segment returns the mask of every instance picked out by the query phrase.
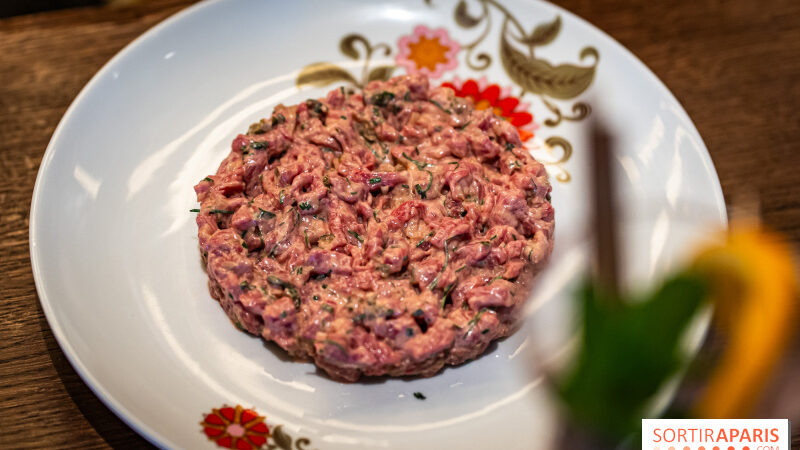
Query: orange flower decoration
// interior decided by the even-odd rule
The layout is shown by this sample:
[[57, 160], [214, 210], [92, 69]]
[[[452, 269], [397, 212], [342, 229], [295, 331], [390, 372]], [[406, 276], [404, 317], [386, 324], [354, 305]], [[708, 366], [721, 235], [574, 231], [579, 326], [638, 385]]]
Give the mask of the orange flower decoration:
[[450, 38], [446, 30], [442, 28], [432, 30], [422, 24], [414, 29], [413, 35], [401, 37], [398, 41], [398, 51], [395, 63], [406, 68], [407, 72], [411, 74], [421, 73], [431, 78], [439, 78], [444, 71], [455, 69], [457, 65], [457, 54], [460, 49], [459, 44]]
[[225, 406], [219, 409], [213, 409], [211, 413], [205, 415], [204, 420], [200, 423], [203, 428], [203, 432], [220, 447], [232, 449], [251, 450], [260, 448], [266, 444], [270, 434], [269, 429], [264, 421], [265, 417], [259, 416], [255, 411], [238, 406], [234, 408]]
[[532, 114], [527, 111], [529, 104], [520, 102], [518, 98], [510, 95], [511, 87], [503, 88], [496, 84], [489, 84], [483, 76], [480, 80], [468, 79], [463, 82], [457, 78], [452, 82], [443, 83], [442, 86], [452, 88], [457, 96], [472, 99], [476, 109], [481, 110], [492, 109], [495, 115], [511, 122], [518, 130], [522, 141], [526, 141], [533, 137], [538, 125], [534, 123]]

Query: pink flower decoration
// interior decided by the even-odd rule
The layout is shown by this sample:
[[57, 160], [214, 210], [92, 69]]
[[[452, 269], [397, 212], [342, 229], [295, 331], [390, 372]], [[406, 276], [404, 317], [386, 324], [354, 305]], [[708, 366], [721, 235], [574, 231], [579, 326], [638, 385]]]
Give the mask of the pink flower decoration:
[[398, 41], [398, 53], [396, 57], [396, 63], [400, 66], [404, 66], [409, 74], [422, 74], [432, 78], [438, 78], [446, 71], [455, 69], [458, 64], [456, 56], [460, 49], [459, 44], [450, 38], [446, 30], [442, 28], [432, 30], [423, 25], [418, 25], [411, 36], [403, 36]]

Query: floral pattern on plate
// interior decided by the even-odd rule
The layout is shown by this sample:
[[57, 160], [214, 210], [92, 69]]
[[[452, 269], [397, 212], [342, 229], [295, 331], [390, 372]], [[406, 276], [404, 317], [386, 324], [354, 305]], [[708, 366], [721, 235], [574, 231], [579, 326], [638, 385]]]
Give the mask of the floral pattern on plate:
[[[340, 52], [346, 56], [362, 63], [361, 75], [357, 77], [338, 65], [322, 62], [307, 65], [300, 72], [296, 80], [297, 86], [323, 86], [340, 81], [359, 89], [372, 80], [387, 80], [400, 67], [410, 74], [421, 73], [435, 79], [459, 67], [459, 55], [463, 53], [463, 66], [474, 72], [484, 71], [498, 59], [511, 83], [521, 90], [517, 96], [511, 95], [510, 88], [501, 89], [495, 80], [490, 84], [485, 77], [471, 77], [462, 83], [458, 78], [443, 85], [454, 89], [459, 96], [472, 98], [478, 109], [492, 108], [497, 115], [511, 121], [519, 131], [521, 139], [533, 150], [539, 148], [531, 139], [538, 126], [534, 121], [530, 107], [532, 101], [544, 107], [551, 115], [541, 123], [548, 128], [556, 128], [565, 121], [577, 122], [586, 118], [591, 112], [590, 104], [579, 101], [567, 108], [571, 113], [563, 114], [560, 102], [569, 101], [579, 96], [592, 84], [600, 54], [593, 46], [586, 46], [579, 53], [579, 60], [590, 60], [590, 65], [555, 64], [536, 56], [536, 49], [554, 42], [562, 32], [562, 21], [560, 16], [538, 24], [529, 32], [507, 8], [495, 0], [461, 0], [453, 12], [455, 25], [464, 30], [478, 30], [477, 37], [465, 42], [457, 42], [446, 28], [431, 29], [425, 24], [416, 25], [410, 34], [401, 35], [397, 41], [394, 60], [397, 66], [383, 65], [371, 67], [373, 55], [391, 56], [395, 48], [385, 43], [372, 44], [365, 36], [355, 33], [345, 35], [340, 41]], [[572, 178], [565, 166], [572, 156], [572, 144], [566, 139], [557, 135], [549, 135], [542, 138], [546, 157], [536, 157], [554, 172], [556, 181], [567, 182]], [[499, 52], [495, 54], [486, 51], [484, 44], [492, 29], [492, 15], [501, 17]], [[425, 0], [429, 7], [435, 7], [431, 1]]]
[[203, 433], [220, 447], [225, 448], [243, 450], [249, 450], [265, 448], [269, 450], [304, 450], [306, 445], [310, 445], [310, 440], [306, 438], [300, 438], [294, 441], [292, 437], [283, 431], [281, 424], [271, 428], [265, 423], [265, 417], [259, 416], [257, 412], [251, 409], [246, 409], [239, 405], [234, 407], [224, 406], [218, 409], [214, 407], [211, 412], [204, 415], [204, 420], [200, 423]]

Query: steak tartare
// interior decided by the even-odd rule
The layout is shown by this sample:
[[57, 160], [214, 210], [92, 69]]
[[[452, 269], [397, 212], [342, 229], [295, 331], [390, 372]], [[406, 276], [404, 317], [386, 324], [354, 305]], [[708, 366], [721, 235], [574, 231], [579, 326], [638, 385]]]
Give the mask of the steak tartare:
[[361, 376], [433, 375], [446, 364], [458, 364], [482, 354], [491, 341], [510, 334], [528, 295], [529, 282], [551, 254], [554, 223], [547, 172], [521, 144], [516, 128], [487, 110], [476, 110], [469, 99], [459, 98], [447, 87], [432, 88], [424, 76], [405, 76], [370, 83], [360, 93], [338, 88], [319, 100], [311, 99], [294, 106], [277, 106], [270, 117], [250, 126], [247, 134], [238, 135], [216, 174], [203, 179], [194, 187], [201, 206], [197, 218], [199, 243], [208, 274], [210, 291], [238, 327], [278, 344], [296, 358], [311, 359], [336, 380], [355, 381]]

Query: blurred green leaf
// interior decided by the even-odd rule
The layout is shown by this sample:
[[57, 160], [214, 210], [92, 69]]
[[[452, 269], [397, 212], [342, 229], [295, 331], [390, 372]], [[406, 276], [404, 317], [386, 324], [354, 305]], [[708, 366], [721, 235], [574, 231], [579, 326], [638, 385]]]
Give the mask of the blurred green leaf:
[[638, 429], [647, 403], [667, 379], [679, 369], [682, 363], [679, 346], [680, 337], [705, 298], [706, 290], [705, 283], [697, 277], [684, 273], [668, 280], [655, 292], [642, 301], [611, 298], [588, 282], [581, 291], [583, 330], [582, 345], [572, 370], [558, 382], [558, 391], [572, 419], [602, 435], [619, 438]]

